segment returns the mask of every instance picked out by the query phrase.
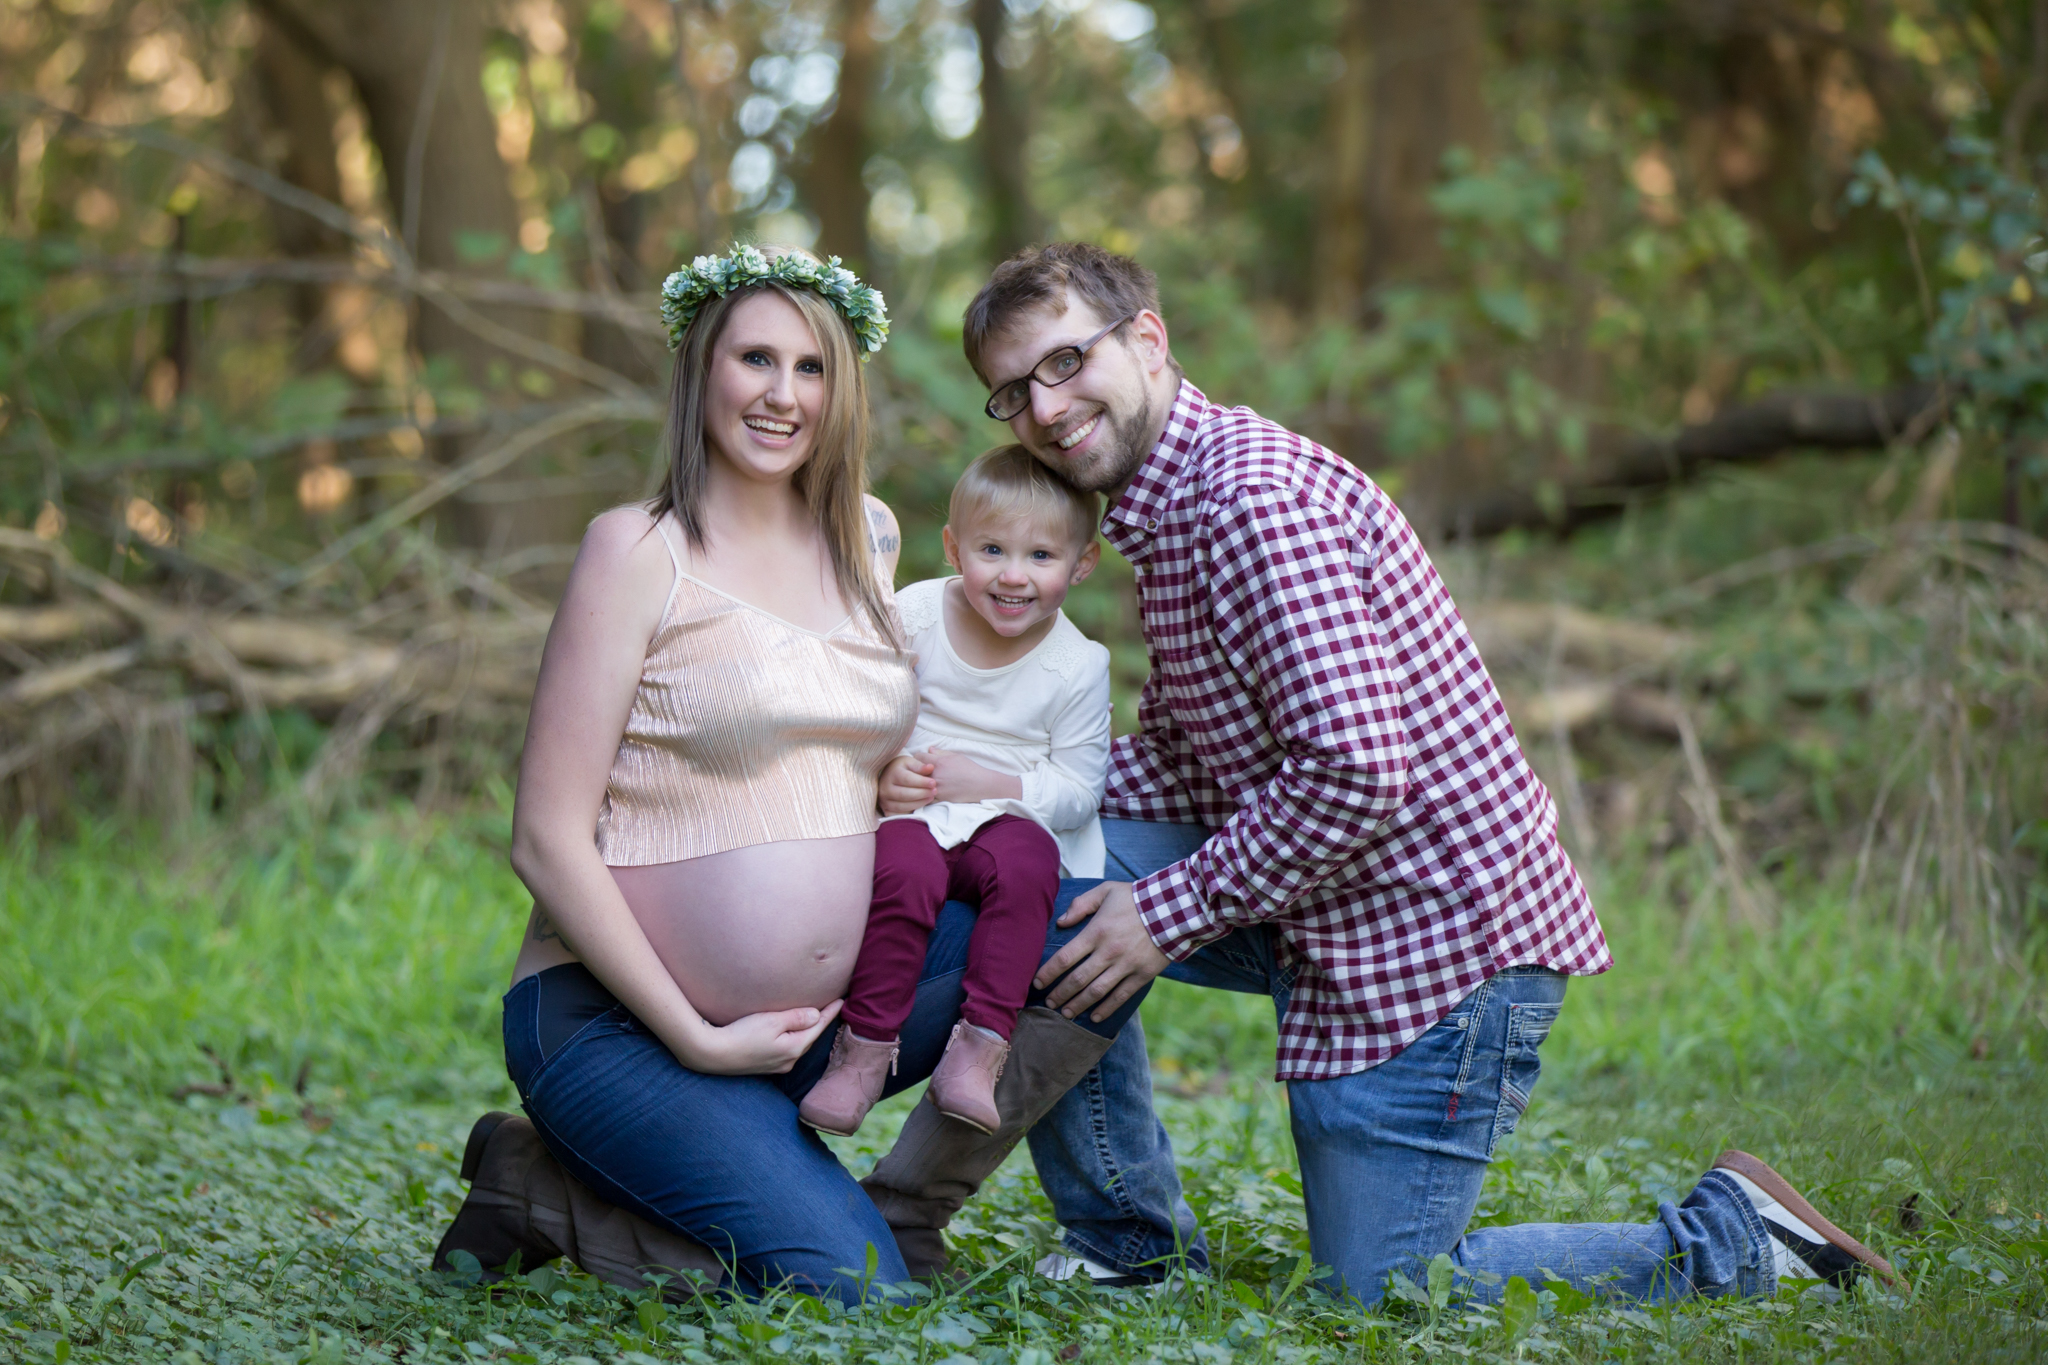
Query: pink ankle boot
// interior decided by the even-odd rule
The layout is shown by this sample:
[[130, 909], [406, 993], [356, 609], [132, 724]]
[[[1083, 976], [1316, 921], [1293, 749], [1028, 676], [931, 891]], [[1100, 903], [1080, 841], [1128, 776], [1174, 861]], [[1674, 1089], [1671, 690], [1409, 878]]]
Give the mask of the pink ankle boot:
[[993, 1133], [1001, 1124], [1001, 1116], [995, 1101], [995, 1087], [1011, 1049], [1008, 1042], [963, 1020], [955, 1024], [946, 1049], [928, 1084], [928, 1097], [941, 1112], [986, 1133]]
[[840, 1136], [852, 1136], [882, 1093], [887, 1077], [895, 1072], [899, 1046], [896, 1041], [876, 1042], [857, 1037], [847, 1025], [842, 1024], [835, 1038], [827, 1070], [803, 1100], [798, 1113], [801, 1121], [819, 1131]]

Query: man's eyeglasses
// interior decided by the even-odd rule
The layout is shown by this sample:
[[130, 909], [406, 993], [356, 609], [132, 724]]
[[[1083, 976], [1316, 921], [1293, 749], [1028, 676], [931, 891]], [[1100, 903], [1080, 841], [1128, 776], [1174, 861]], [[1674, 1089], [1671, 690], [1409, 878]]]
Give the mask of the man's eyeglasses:
[[1046, 388], [1056, 387], [1070, 380], [1082, 370], [1087, 352], [1112, 332], [1137, 316], [1128, 315], [1111, 323], [1081, 343], [1056, 349], [1043, 357], [1029, 374], [997, 386], [985, 406], [985, 413], [994, 420], [1008, 421], [1028, 408], [1031, 402], [1030, 386], [1033, 381]]

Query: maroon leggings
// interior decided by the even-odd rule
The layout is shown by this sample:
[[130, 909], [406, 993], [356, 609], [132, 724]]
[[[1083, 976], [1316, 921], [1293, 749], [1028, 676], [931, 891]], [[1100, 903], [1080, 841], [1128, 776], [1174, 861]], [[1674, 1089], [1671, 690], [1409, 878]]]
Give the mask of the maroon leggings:
[[962, 1018], [1009, 1039], [1039, 965], [1059, 882], [1060, 854], [1052, 835], [1032, 821], [1007, 813], [982, 825], [965, 844], [942, 850], [923, 822], [907, 819], [885, 821], [878, 830], [873, 895], [865, 934], [841, 1017], [861, 1038], [893, 1041], [909, 1015], [931, 932], [942, 904], [949, 898], [978, 902], [980, 909], [969, 943]]

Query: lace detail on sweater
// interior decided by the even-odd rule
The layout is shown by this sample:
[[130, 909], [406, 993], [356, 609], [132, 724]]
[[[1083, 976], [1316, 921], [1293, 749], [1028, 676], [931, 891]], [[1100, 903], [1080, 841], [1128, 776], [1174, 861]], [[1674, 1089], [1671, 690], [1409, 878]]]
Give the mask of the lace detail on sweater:
[[913, 639], [939, 622], [943, 612], [943, 596], [947, 579], [924, 580], [908, 586], [896, 594], [896, 602], [902, 618], [907, 640]]
[[1041, 667], [1060, 676], [1065, 681], [1072, 682], [1089, 663], [1088, 640], [1062, 616], [1045, 640], [1033, 652]]

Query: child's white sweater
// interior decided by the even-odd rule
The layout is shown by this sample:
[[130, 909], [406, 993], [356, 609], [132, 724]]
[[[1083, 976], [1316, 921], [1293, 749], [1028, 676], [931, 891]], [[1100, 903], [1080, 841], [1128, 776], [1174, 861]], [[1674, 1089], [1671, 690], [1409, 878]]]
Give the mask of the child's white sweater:
[[1021, 776], [1022, 800], [933, 803], [904, 818], [922, 820], [943, 849], [963, 844], [979, 826], [1001, 814], [1014, 814], [1033, 820], [1053, 834], [1060, 848], [1063, 877], [1102, 877], [1105, 852], [1097, 811], [1103, 792], [1111, 733], [1109, 650], [1084, 636], [1061, 612], [1045, 639], [1021, 659], [999, 669], [977, 669], [963, 662], [951, 646], [944, 623], [943, 598], [948, 579], [932, 579], [907, 586], [895, 595], [917, 663], [920, 714], [905, 752], [937, 747], [962, 754], [993, 770]]

